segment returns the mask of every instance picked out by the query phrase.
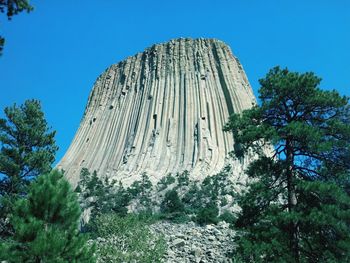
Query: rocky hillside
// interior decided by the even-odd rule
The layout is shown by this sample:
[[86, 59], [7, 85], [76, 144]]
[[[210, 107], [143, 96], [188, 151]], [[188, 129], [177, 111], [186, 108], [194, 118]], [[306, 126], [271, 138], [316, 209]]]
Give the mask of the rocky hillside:
[[167, 245], [166, 254], [163, 262], [172, 263], [204, 263], [215, 262], [219, 263], [232, 262], [232, 254], [234, 247], [234, 231], [229, 228], [229, 224], [222, 221], [215, 225], [199, 226], [192, 222], [185, 224], [177, 224], [166, 222], [160, 222], [152, 225], [151, 228], [154, 234], [163, 235]]
[[[133, 241], [134, 247], [132, 248], [125, 244], [129, 242], [125, 239], [138, 239], [132, 235], [112, 236], [103, 238], [99, 237], [93, 242], [97, 245], [98, 251], [98, 262], [116, 262], [116, 260], [128, 262], [153, 262], [176, 263], [227, 263], [232, 262], [234, 247], [234, 231], [229, 228], [229, 224], [223, 221], [220, 222], [216, 225], [208, 224], [210, 225], [201, 226], [191, 222], [180, 224], [163, 221], [160, 221], [146, 227], [150, 228], [151, 234], [148, 239], [143, 239], [143, 232], [138, 229], [134, 229], [140, 237], [140, 243]], [[153, 248], [157, 239], [160, 239], [163, 245], [157, 249]], [[152, 259], [148, 258], [150, 253], [155, 254], [160, 254]], [[131, 258], [124, 257], [119, 255], [126, 255], [133, 254]], [[142, 253], [144, 255], [137, 255]]]

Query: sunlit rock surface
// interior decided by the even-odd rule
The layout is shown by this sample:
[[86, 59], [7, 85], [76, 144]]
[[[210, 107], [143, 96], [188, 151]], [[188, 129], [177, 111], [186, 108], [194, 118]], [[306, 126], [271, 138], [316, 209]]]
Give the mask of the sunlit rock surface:
[[233, 166], [233, 177], [240, 177], [249, 160], [233, 161], [226, 157], [233, 148], [234, 141], [231, 133], [221, 131], [231, 113], [237, 113], [252, 106], [255, 100], [251, 87], [240, 63], [225, 43], [214, 39], [177, 39], [164, 43], [155, 45], [108, 68], [96, 81], [89, 97], [85, 112], [77, 132], [68, 150], [58, 166], [66, 171], [67, 178], [75, 185], [78, 181], [81, 168], [85, 167], [92, 171], [96, 170], [99, 176], [113, 178], [128, 184], [140, 178], [141, 173], [146, 172], [154, 183], [167, 174], [188, 170], [193, 177], [200, 179], [220, 171], [226, 163], [230, 162]]

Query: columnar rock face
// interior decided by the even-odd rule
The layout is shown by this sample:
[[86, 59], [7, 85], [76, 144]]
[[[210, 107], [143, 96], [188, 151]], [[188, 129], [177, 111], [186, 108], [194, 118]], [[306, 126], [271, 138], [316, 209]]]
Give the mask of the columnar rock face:
[[[241, 65], [228, 46], [219, 40], [211, 39], [177, 39], [161, 44], [155, 45], [108, 68], [96, 81], [89, 97], [86, 109], [79, 128], [72, 143], [57, 167], [64, 169], [69, 180], [74, 184], [78, 181], [81, 168], [86, 167], [91, 171], [96, 170], [99, 176], [113, 178], [128, 184], [138, 179], [144, 171], [155, 182], [167, 174], [188, 170], [192, 176], [199, 179], [220, 171], [228, 160], [227, 155], [234, 148], [232, 134], [221, 131], [230, 114], [239, 112], [252, 106], [255, 101], [252, 90]], [[233, 161], [234, 176], [238, 176], [249, 160]]]

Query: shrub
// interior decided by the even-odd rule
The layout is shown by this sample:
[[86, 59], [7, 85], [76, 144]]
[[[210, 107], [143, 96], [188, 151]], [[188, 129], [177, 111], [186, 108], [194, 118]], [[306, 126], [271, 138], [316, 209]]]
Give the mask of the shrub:
[[95, 236], [100, 237], [97, 242], [97, 257], [103, 262], [141, 262], [146, 263], [161, 262], [166, 249], [166, 244], [162, 237], [157, 237], [151, 233], [148, 227], [147, 221], [143, 221], [138, 215], [128, 215], [125, 217], [120, 217], [115, 214], [106, 214], [98, 217], [96, 220], [96, 231]]
[[195, 183], [193, 183], [188, 190], [184, 195], [182, 199], [183, 204], [184, 202], [185, 208], [187, 213], [191, 213], [197, 211], [202, 206], [204, 198], [202, 197], [205, 195], [204, 193], [199, 186]]
[[230, 212], [226, 210], [227, 211], [225, 211], [219, 216], [219, 220], [222, 221], [224, 221], [231, 224], [234, 224], [236, 220], [236, 217]]
[[159, 192], [165, 190], [168, 186], [172, 184], [176, 181], [175, 177], [174, 177], [170, 174], [168, 174], [168, 175], [162, 178], [161, 179], [157, 184], [157, 189]]
[[188, 186], [190, 183], [189, 173], [186, 169], [183, 173], [179, 173], [175, 176], [177, 176], [177, 183], [178, 183], [177, 187], [179, 187]]
[[121, 216], [125, 216], [128, 210], [127, 207], [129, 205], [131, 198], [129, 193], [123, 186], [120, 181], [116, 187], [116, 181], [109, 182], [106, 178], [103, 182], [98, 176], [95, 170], [91, 175], [87, 168], [83, 168], [80, 175], [81, 179], [75, 191], [80, 193], [81, 205], [83, 209], [90, 208], [91, 210], [91, 218], [92, 220], [99, 215], [106, 213], [114, 212]]
[[164, 199], [161, 204], [160, 208], [162, 213], [171, 213], [180, 212], [180, 213], [184, 212], [184, 206], [178, 195], [177, 191], [173, 189], [166, 192]]
[[202, 225], [207, 224], [215, 224], [218, 222], [218, 218], [219, 210], [217, 206], [214, 202], [211, 201], [203, 207], [198, 210], [196, 217], [197, 222]]
[[133, 182], [131, 186], [128, 188], [128, 192], [129, 192], [132, 198], [137, 199], [142, 206], [147, 210], [151, 209], [152, 202], [151, 197], [151, 195], [153, 187], [152, 183], [149, 179], [148, 175], [144, 172], [141, 177], [141, 180]]

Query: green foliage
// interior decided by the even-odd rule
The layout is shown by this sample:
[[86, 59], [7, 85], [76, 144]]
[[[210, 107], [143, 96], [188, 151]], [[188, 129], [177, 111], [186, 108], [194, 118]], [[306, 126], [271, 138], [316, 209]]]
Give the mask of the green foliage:
[[[1, 1], [0, 2], [0, 13], [6, 13], [8, 19], [11, 20], [13, 16], [25, 11], [29, 12], [33, 10], [33, 7], [30, 5], [28, 0], [3, 0]], [[0, 57], [2, 54], [3, 47], [5, 43], [5, 39], [4, 38], [0, 36]]]
[[349, 232], [350, 214], [350, 197], [337, 184], [331, 183], [325, 183], [318, 180], [313, 182], [308, 182], [298, 183], [297, 192], [300, 197], [297, 211], [300, 215], [299, 220], [299, 225], [301, 236], [301, 246], [306, 259], [310, 262], [350, 262], [350, 236]]
[[201, 189], [200, 185], [196, 184], [197, 183], [192, 183], [189, 188], [187, 192], [186, 191], [182, 199], [183, 204], [184, 202], [185, 208], [187, 213], [192, 213], [201, 208], [202, 204], [202, 202], [205, 198], [205, 194]]
[[[260, 95], [261, 105], [245, 111], [240, 115], [233, 114], [224, 129], [232, 132], [236, 141], [237, 158], [251, 151], [258, 154], [259, 158], [250, 165], [247, 174], [252, 179], [246, 190], [238, 197], [238, 203], [242, 209], [235, 225], [242, 231], [237, 240], [239, 254], [244, 262], [349, 262], [350, 249], [349, 198], [345, 191], [349, 185], [350, 127], [350, 110], [347, 97], [342, 97], [335, 91], [322, 91], [319, 87], [320, 79], [312, 73], [300, 74], [276, 67], [269, 72], [261, 82]], [[274, 145], [275, 151], [273, 156], [265, 156], [264, 152], [270, 145]]]
[[216, 201], [220, 199], [218, 198], [227, 195], [233, 195], [234, 191], [233, 190], [233, 185], [229, 178], [228, 174], [229, 175], [231, 171], [231, 167], [227, 166], [219, 173], [215, 175], [206, 177], [203, 181], [202, 184], [202, 190], [210, 199]]
[[350, 126], [349, 124], [350, 108], [348, 104], [348, 98], [340, 96], [336, 91], [324, 91], [319, 88], [320, 79], [312, 73], [300, 74], [276, 67], [269, 72], [264, 79], [259, 80], [261, 85], [260, 94], [261, 106], [256, 106], [251, 109], [244, 111], [241, 115], [237, 114], [232, 115], [229, 121], [225, 126], [225, 131], [231, 131], [243, 152], [253, 149], [257, 152], [262, 153], [262, 146], [271, 143], [275, 146], [276, 152], [275, 156], [282, 160], [286, 160], [288, 147], [290, 147], [293, 155], [293, 168], [299, 176], [308, 178], [321, 176], [318, 171], [321, 166], [328, 163], [338, 167], [349, 167], [348, 161], [349, 155]]
[[133, 182], [133, 183], [128, 189], [128, 191], [132, 197], [132, 198], [137, 199], [142, 206], [147, 210], [147, 209], [151, 209], [152, 204], [151, 195], [153, 187], [153, 186], [147, 174], [144, 172], [141, 176], [141, 180]]
[[180, 212], [184, 212], [184, 206], [180, 199], [176, 190], [175, 189], [167, 191], [161, 204], [160, 208], [163, 213], [169, 213]]
[[[200, 223], [214, 223], [218, 222], [219, 205], [223, 206], [228, 205], [227, 196], [234, 196], [233, 185], [228, 176], [232, 169], [228, 166], [223, 169], [223, 171], [213, 176], [206, 178], [201, 184], [197, 181], [191, 181], [187, 170], [182, 173], [179, 173], [174, 177], [170, 174], [160, 180], [160, 181], [157, 185], [157, 191], [163, 191], [168, 188], [169, 184], [173, 186], [172, 189], [168, 190], [160, 204], [160, 212], [159, 219], [163, 219], [181, 223], [191, 220], [197, 220], [198, 214]], [[151, 192], [152, 187], [147, 177], [145, 175], [143, 180], [134, 182], [128, 190], [132, 197], [136, 200], [142, 196], [142, 193], [146, 193], [149, 206], [154, 204], [151, 200]], [[214, 209], [212, 204], [216, 204]], [[209, 212], [205, 210], [209, 208]]]
[[82, 193], [82, 197], [85, 198], [94, 197], [104, 195], [105, 191], [105, 186], [103, 182], [98, 176], [96, 171], [95, 171], [91, 174], [87, 168], [82, 168], [80, 174], [80, 180], [77, 187], [75, 191], [77, 192], [81, 192]]
[[139, 262], [146, 263], [161, 262], [166, 249], [166, 244], [162, 237], [158, 237], [151, 233], [148, 227], [148, 223], [142, 220], [136, 215], [129, 215], [125, 217], [119, 217], [115, 214], [106, 214], [99, 216], [96, 220], [97, 227], [95, 235], [105, 240], [102, 242], [97, 242], [97, 257], [104, 262]]
[[219, 216], [219, 220], [221, 221], [225, 221], [226, 223], [233, 224], [236, 222], [236, 218], [234, 214], [226, 210], [227, 211], [225, 211]]
[[91, 174], [85, 167], [81, 171], [80, 177], [81, 179], [75, 191], [80, 192], [81, 198], [81, 205], [84, 209], [89, 208], [91, 209], [91, 219], [93, 220], [99, 215], [113, 212], [121, 216], [125, 216], [128, 212], [127, 207], [129, 204], [131, 199], [130, 195], [120, 182], [117, 185], [115, 181], [110, 182], [107, 180], [101, 180], [95, 171]]
[[[247, 171], [248, 176], [254, 180], [249, 184], [249, 188], [244, 192], [236, 197], [239, 204], [242, 210], [238, 218], [236, 223], [238, 227], [245, 227], [256, 224], [259, 219], [259, 217], [266, 214], [268, 216], [271, 211], [269, 210], [283, 209], [287, 209], [285, 201], [287, 194], [287, 190], [284, 184], [281, 183], [281, 176], [283, 176], [283, 170], [281, 166], [279, 166], [277, 162], [268, 157], [262, 157], [250, 165]], [[282, 199], [285, 202], [281, 202]]]
[[[239, 218], [238, 225], [242, 232], [236, 241], [238, 246], [238, 252], [243, 258], [245, 262], [281, 262], [278, 260], [283, 260], [283, 262], [295, 262], [289, 247], [288, 229], [291, 221], [298, 221], [298, 226], [299, 242], [301, 262], [348, 262], [350, 258], [349, 250], [350, 238], [349, 232], [350, 212], [350, 201], [349, 197], [339, 186], [335, 184], [316, 181], [310, 181], [306, 182], [300, 181], [296, 188], [298, 195], [298, 203], [293, 213], [288, 212], [284, 203], [276, 202], [275, 198], [271, 198], [275, 190], [270, 190], [267, 183], [263, 186], [261, 182], [253, 183], [248, 193], [242, 197], [241, 201], [243, 213]], [[249, 201], [253, 204], [249, 206]], [[258, 195], [253, 192], [257, 191]]]
[[5, 40], [1, 35], [0, 38], [0, 56], [2, 55], [4, 44], [5, 46]]
[[197, 184], [196, 182], [190, 182], [188, 186], [188, 190], [184, 194], [182, 200], [185, 206], [186, 213], [196, 213], [203, 208], [203, 204], [213, 202], [218, 203], [222, 206], [227, 205], [227, 201], [226, 196], [234, 196], [233, 184], [230, 180], [228, 175], [231, 171], [231, 167], [227, 166], [219, 173], [215, 175], [205, 178], [201, 184]]
[[78, 224], [80, 216], [80, 210], [75, 193], [71, 189], [69, 184], [58, 171], [52, 171], [51, 173], [39, 176], [36, 181], [31, 184], [29, 193], [27, 197], [16, 201], [11, 220], [15, 231], [14, 236], [1, 244], [0, 255], [2, 260], [9, 262], [95, 262], [92, 249], [86, 245], [86, 239], [78, 232]]
[[8, 19], [11, 19], [13, 15], [17, 15], [17, 14], [22, 12], [25, 11], [29, 12], [33, 10], [33, 7], [30, 5], [28, 0], [15, 0], [11, 1], [1, 1], [0, 4], [0, 12], [2, 13], [6, 12]]
[[215, 224], [219, 222], [218, 216], [219, 212], [219, 210], [217, 204], [214, 202], [210, 202], [206, 204], [205, 205], [205, 206], [199, 209], [196, 215], [196, 221], [200, 224], [202, 225], [207, 224]]
[[190, 184], [189, 173], [186, 169], [183, 173], [180, 173], [176, 174], [177, 182], [177, 187], [182, 188], [180, 187], [188, 186]]
[[40, 174], [49, 172], [58, 148], [55, 144], [54, 136], [55, 132], [50, 131], [41, 108], [40, 102], [35, 100], [27, 100], [24, 104], [19, 107], [15, 104], [4, 109], [6, 119], [0, 119], [0, 215], [0, 236], [4, 237], [12, 234], [13, 230], [9, 222], [9, 217], [16, 199], [26, 194], [28, 185], [30, 181]]
[[157, 184], [157, 189], [159, 192], [164, 190], [170, 185], [174, 183], [175, 183], [176, 179], [170, 174], [168, 174], [168, 175], [162, 178], [161, 179]]
[[42, 173], [48, 173], [51, 169], [51, 164], [53, 163], [57, 149], [54, 138], [56, 132], [51, 132], [42, 112], [40, 102], [35, 100], [27, 100], [24, 104], [18, 107], [15, 103], [12, 107], [5, 108], [6, 119], [0, 119], [0, 173], [3, 177], [0, 182], [0, 195], [11, 194], [22, 194], [26, 192], [26, 187], [31, 179]]
[[[221, 204], [222, 200], [226, 200], [225, 195], [233, 195], [232, 184], [228, 178], [229, 168], [225, 168], [222, 172], [207, 179], [201, 184], [190, 181], [188, 172], [176, 175], [176, 179], [169, 174], [165, 177], [157, 184], [157, 188], [165, 190], [169, 184], [174, 184], [174, 188], [166, 192], [164, 197], [159, 204], [160, 208], [160, 214], [154, 214], [154, 207], [157, 205], [152, 195], [153, 187], [146, 173], [142, 175], [141, 180], [134, 182], [130, 187], [126, 189], [120, 184], [116, 186], [115, 182], [109, 183], [108, 180], [101, 180], [95, 172], [92, 174], [86, 169], [82, 169], [81, 174], [81, 179], [76, 189], [79, 194], [82, 208], [86, 209], [90, 208], [91, 214], [89, 224], [84, 225], [84, 230], [91, 232], [96, 230], [95, 218], [104, 214], [116, 213], [120, 216], [125, 216], [128, 211], [127, 207], [130, 205], [134, 206], [139, 214], [143, 219], [148, 218], [152, 218], [152, 220], [168, 220], [173, 222], [182, 223], [194, 219], [196, 214], [199, 214], [206, 218], [206, 204], [213, 202]], [[210, 223], [217, 222], [218, 218], [211, 220], [210, 218], [201, 221]], [[213, 210], [211, 206], [208, 206], [209, 210]], [[210, 215], [213, 211], [209, 211], [207, 214]], [[179, 192], [184, 197], [180, 198]]]
[[121, 182], [119, 182], [118, 186], [115, 187], [113, 191], [113, 198], [110, 200], [108, 200], [114, 204], [111, 209], [113, 212], [118, 214], [122, 216], [127, 214], [128, 210], [127, 207], [129, 204], [131, 199], [130, 195], [127, 190], [127, 189], [124, 188]]

